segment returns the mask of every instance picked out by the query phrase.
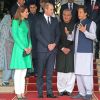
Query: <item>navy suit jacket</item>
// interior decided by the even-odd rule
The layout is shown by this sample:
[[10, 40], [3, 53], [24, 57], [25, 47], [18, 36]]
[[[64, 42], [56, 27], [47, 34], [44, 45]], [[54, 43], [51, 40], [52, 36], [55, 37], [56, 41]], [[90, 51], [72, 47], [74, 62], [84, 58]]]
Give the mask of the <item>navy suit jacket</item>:
[[87, 2], [85, 2], [85, 5], [87, 9], [89, 16], [92, 20], [96, 22], [96, 24], [100, 24], [100, 2], [98, 1], [96, 1], [94, 9], [92, 11], [91, 0]]
[[85, 0], [85, 5], [87, 9], [89, 16], [95, 23], [96, 21], [97, 28], [96, 32], [97, 38], [100, 42], [100, 27], [99, 29], [100, 23], [100, 1], [98, 0], [96, 2], [93, 10], [92, 11], [91, 0], [87, 1], [88, 0]]
[[17, 3], [15, 3], [11, 9], [11, 14], [13, 18], [18, 8], [19, 7]]
[[[78, 5], [75, 3], [73, 3], [72, 18], [72, 21], [75, 23], [79, 21], [78, 19], [78, 15], [77, 11]], [[62, 14], [63, 16], [63, 11], [66, 9], [68, 9], [68, 3], [64, 4], [61, 6], [60, 13], [60, 17], [62, 21], [63, 19]]]
[[36, 24], [36, 29], [35, 27], [36, 31], [37, 45], [37, 51], [40, 52], [49, 52], [48, 47], [48, 46], [50, 43], [54, 43], [58, 44], [59, 39], [60, 35], [59, 27], [58, 20], [55, 18], [51, 17], [51, 23], [49, 26], [44, 16], [43, 14], [38, 20]]
[[35, 30], [35, 26], [37, 21], [39, 17], [38, 14], [34, 14], [34, 15], [31, 13], [30, 12], [28, 18], [30, 29], [30, 33], [32, 44], [32, 57], [36, 57], [37, 55], [36, 54], [37, 42]]

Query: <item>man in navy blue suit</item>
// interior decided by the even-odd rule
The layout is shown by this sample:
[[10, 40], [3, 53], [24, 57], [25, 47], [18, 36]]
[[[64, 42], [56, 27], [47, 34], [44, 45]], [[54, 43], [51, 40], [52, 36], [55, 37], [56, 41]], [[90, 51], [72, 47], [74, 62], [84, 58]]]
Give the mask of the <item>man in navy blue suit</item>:
[[45, 68], [46, 74], [46, 84], [47, 94], [47, 98], [54, 98], [57, 96], [54, 96], [52, 88], [52, 78], [55, 61], [56, 53], [56, 47], [58, 43], [60, 35], [59, 26], [57, 19], [58, 18], [55, 18], [51, 17], [53, 13], [54, 9], [53, 5], [49, 3], [46, 3], [44, 7], [44, 14], [40, 17], [42, 18], [39, 18], [36, 24], [36, 33], [37, 43], [37, 47], [38, 63], [38, 71], [37, 84], [38, 96], [39, 98], [43, 98], [43, 73]]
[[13, 18], [15, 14], [19, 6], [20, 6], [24, 5], [25, 1], [26, 0], [17, 0], [17, 1], [13, 6], [11, 9], [11, 12], [10, 12], [12, 16]]
[[87, 8], [89, 16], [92, 20], [96, 22], [97, 28], [96, 32], [98, 43], [97, 41], [96, 46], [95, 50], [96, 48], [95, 53], [95, 58], [99, 58], [99, 48], [100, 34], [100, 27], [99, 29], [100, 23], [100, 0], [85, 0], [84, 2], [86, 3], [84, 4]]
[[60, 11], [60, 15], [61, 21], [63, 19], [62, 14], [63, 16], [63, 11], [66, 9], [70, 9], [72, 12], [72, 20], [75, 24], [78, 20], [77, 10], [78, 6], [75, 2], [74, 4], [74, 0], [68, 0], [68, 2], [62, 5]]

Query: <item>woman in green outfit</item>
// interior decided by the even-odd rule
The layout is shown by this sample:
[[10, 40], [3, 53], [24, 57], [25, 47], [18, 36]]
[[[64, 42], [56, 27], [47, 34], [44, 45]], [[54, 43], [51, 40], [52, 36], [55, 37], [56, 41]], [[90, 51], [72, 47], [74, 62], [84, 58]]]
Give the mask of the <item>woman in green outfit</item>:
[[27, 7], [23, 6], [20, 6], [17, 10], [13, 20], [12, 23], [12, 35], [14, 42], [14, 46], [13, 48], [11, 62], [10, 67], [11, 69], [15, 69], [14, 79], [14, 83], [15, 93], [17, 96], [18, 100], [22, 100], [22, 98], [25, 98], [24, 91], [25, 93], [25, 79], [27, 68], [31, 68], [32, 66], [31, 57], [30, 53], [31, 53], [32, 46], [31, 45], [31, 41], [29, 35], [29, 30], [28, 23], [26, 19], [28, 16], [28, 11]]

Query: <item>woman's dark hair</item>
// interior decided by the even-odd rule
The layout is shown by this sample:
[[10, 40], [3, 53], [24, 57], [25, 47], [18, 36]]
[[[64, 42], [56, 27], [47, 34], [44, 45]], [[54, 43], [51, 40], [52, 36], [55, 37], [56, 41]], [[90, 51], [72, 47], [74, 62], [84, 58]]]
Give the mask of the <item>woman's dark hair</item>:
[[28, 9], [27, 6], [24, 5], [19, 7], [18, 8], [15, 14], [14, 19], [21, 20], [21, 13], [22, 13], [26, 10], [24, 9]]

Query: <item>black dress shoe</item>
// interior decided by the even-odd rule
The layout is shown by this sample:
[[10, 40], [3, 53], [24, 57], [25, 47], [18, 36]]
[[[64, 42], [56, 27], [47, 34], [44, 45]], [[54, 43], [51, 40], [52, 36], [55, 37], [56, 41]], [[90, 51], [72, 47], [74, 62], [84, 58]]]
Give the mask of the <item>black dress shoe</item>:
[[71, 96], [73, 95], [69, 92], [65, 92], [65, 93], [67, 96]]
[[31, 76], [28, 72], [26, 75], [26, 79], [27, 78]]
[[47, 94], [47, 98], [57, 98], [57, 96], [55, 96], [52, 94]]
[[39, 95], [38, 98], [43, 98], [43, 95]]
[[17, 100], [23, 100], [23, 98], [19, 97], [17, 97]]
[[59, 96], [64, 96], [64, 92], [59, 92]]

